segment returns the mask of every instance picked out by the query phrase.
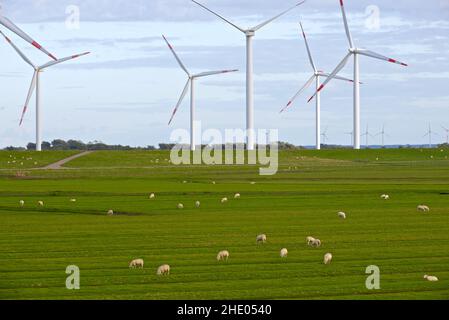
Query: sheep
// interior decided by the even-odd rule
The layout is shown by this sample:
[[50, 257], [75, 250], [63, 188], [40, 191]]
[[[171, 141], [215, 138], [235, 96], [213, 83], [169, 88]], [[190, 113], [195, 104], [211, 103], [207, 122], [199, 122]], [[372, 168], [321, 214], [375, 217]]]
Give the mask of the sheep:
[[44, 205], [44, 202], [42, 201], [38, 201], [38, 205], [41, 207], [45, 206]]
[[219, 252], [217, 256], [217, 261], [228, 261], [230, 255], [228, 251], [226, 250]]
[[338, 217], [342, 219], [346, 219], [346, 213], [344, 212], [339, 212], [338, 215]]
[[228, 197], [227, 199], [226, 197], [222, 199], [221, 202], [223, 204], [227, 203], [228, 201]]
[[201, 204], [200, 201], [196, 201], [195, 206], [196, 208], [200, 208]]
[[157, 275], [160, 276], [166, 275], [170, 275], [170, 266], [166, 264], [161, 266], [157, 269]]
[[389, 200], [390, 198], [390, 196], [386, 194], [382, 194], [384, 195], [381, 195], [381, 199], [385, 200]]
[[241, 197], [242, 196], [238, 193], [236, 194], [235, 194], [234, 198], [236, 199], [240, 199]]
[[177, 208], [181, 210], [182, 209], [184, 209], [184, 205], [181, 203], [179, 203], [177, 207]]
[[132, 261], [131, 261], [129, 265], [129, 268], [139, 268], [143, 269], [144, 267], [144, 260], [142, 259], [136, 259]]
[[149, 199], [155, 199], [155, 195], [156, 194], [152, 193], [149, 195]]
[[283, 258], [287, 258], [288, 254], [288, 250], [285, 248], [283, 248], [280, 252], [280, 257]]
[[114, 211], [113, 210], [109, 210], [107, 213], [108, 216], [113, 216], [114, 215]]
[[267, 242], [267, 236], [264, 234], [260, 234], [262, 235], [258, 235], [256, 239], [256, 243], [258, 244], [262, 243], [263, 244]]
[[424, 279], [431, 282], [436, 282], [440, 280], [435, 276], [432, 276], [424, 275]]
[[309, 246], [313, 245], [312, 244], [316, 239], [310, 236], [306, 238], [306, 241]]
[[21, 207], [24, 207], [25, 203], [25, 201], [24, 200], [20, 200], [19, 203]]
[[322, 243], [320, 239], [314, 239], [310, 244], [310, 246], [314, 248], [318, 248], [321, 247]]
[[215, 185], [216, 185], [216, 181], [213, 181], [212, 184]]
[[424, 205], [419, 205], [417, 208], [418, 211], [423, 212], [430, 212], [430, 208], [428, 206]]
[[74, 203], [77, 202], [77, 199], [70, 199], [70, 202]]
[[257, 183], [255, 182], [250, 182], [251, 185], [255, 185]]
[[327, 253], [324, 257], [324, 261], [323, 261], [325, 265], [326, 265], [330, 264], [333, 258], [332, 254], [331, 253]]

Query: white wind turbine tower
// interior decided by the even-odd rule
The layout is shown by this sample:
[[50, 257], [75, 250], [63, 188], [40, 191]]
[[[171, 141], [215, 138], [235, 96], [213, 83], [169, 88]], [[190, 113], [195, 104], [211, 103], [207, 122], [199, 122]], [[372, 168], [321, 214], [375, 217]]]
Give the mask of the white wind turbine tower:
[[3, 17], [0, 13], [0, 24], [7, 28], [14, 33], [35, 47], [47, 55], [54, 60], [58, 59], [39, 44], [39, 43], [34, 40], [18, 27], [11, 21], [7, 18], [4, 15]]
[[442, 128], [446, 133], [446, 144], [449, 144], [449, 129], [443, 126], [441, 126]]
[[255, 146], [254, 131], [254, 84], [253, 75], [254, 71], [253, 64], [253, 39], [257, 31], [277, 19], [304, 3], [305, 1], [301, 2], [270, 19], [250, 29], [244, 29], [231, 22], [222, 16], [196, 1], [192, 0], [195, 3], [206, 10], [229, 24], [233, 27], [245, 34], [246, 38], [247, 65], [246, 76], [246, 102], [247, 112], [246, 116], [247, 136], [247, 150], [254, 150]]
[[407, 66], [407, 64], [398, 61], [387, 57], [366, 49], [362, 49], [355, 46], [350, 32], [344, 6], [343, 0], [340, 0], [340, 4], [345, 28], [350, 47], [348, 53], [317, 91], [309, 100], [309, 102], [313, 99], [315, 95], [323, 89], [346, 65], [352, 55], [354, 59], [354, 92], [354, 149], [360, 149], [360, 137], [361, 139], [360, 130], [360, 79], [359, 58], [360, 54], [368, 57], [382, 60], [392, 63], [398, 64], [403, 66]]
[[195, 95], [194, 97], [195, 89], [195, 80], [198, 78], [227, 73], [239, 71], [237, 70], [226, 70], [216, 71], [204, 72], [197, 74], [191, 75], [180, 59], [172, 46], [168, 41], [164, 35], [163, 37], [174, 56], [182, 70], [188, 75], [188, 79], [180, 98], [173, 112], [169, 122], [169, 126], [171, 124], [177, 112], [187, 93], [190, 86], [190, 124], [190, 128], [191, 150], [194, 151], [196, 150], [195, 131], [195, 125], [194, 127], [195, 119]]
[[40, 97], [40, 92], [41, 86], [40, 77], [40, 73], [44, 71], [45, 69], [58, 64], [89, 54], [89, 52], [51, 61], [41, 66], [37, 66], [31, 62], [31, 60], [23, 54], [20, 50], [4, 33], [0, 31], [0, 33], [19, 55], [22, 59], [34, 69], [34, 72], [31, 83], [26, 100], [22, 113], [20, 121], [20, 125], [22, 125], [29, 103], [34, 92], [36, 89], [36, 151], [42, 151], [41, 146], [42, 142], [41, 135], [41, 120]]
[[432, 136], [437, 135], [437, 133], [433, 132], [432, 129], [431, 124], [429, 124], [429, 127], [428, 132], [422, 137], [429, 137], [429, 148], [432, 148]]
[[369, 129], [369, 125], [367, 125], [366, 130], [366, 131], [362, 136], [362, 137], [366, 137], [366, 147], [368, 150], [369, 146], [369, 137], [375, 137], [370, 133]]
[[[316, 68], [307, 39], [306, 35], [303, 28], [302, 23], [300, 25], [305, 42], [306, 47], [310, 63], [314, 73], [310, 79], [306, 83], [295, 95], [281, 111], [281, 113], [288, 109], [301, 93], [311, 86], [315, 79], [316, 86], [316, 90], [318, 90], [320, 86], [320, 78], [326, 78], [330, 75], [321, 71]], [[316, 149], [321, 150], [321, 93], [316, 94]], [[339, 76], [335, 76], [336, 79], [345, 81], [349, 82], [353, 82], [353, 80], [345, 78]]]
[[386, 135], [387, 137], [391, 137], [386, 133], [385, 129], [385, 125], [383, 125], [382, 130], [381, 132], [376, 135], [377, 136], [382, 136], [382, 147], [385, 147], [385, 139]]

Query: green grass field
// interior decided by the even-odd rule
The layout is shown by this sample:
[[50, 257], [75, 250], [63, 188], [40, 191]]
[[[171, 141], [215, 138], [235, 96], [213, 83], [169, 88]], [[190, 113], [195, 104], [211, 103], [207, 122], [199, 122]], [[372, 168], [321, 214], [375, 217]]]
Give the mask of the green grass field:
[[[168, 152], [96, 152], [68, 163], [67, 170], [33, 170], [74, 154], [69, 152], [18, 153], [0, 152], [0, 299], [449, 299], [449, 150], [403, 150], [323, 151], [294, 151], [281, 153], [279, 174], [271, 177], [259, 177], [258, 166], [170, 166]], [[69, 291], [65, 287], [67, 265], [78, 265], [81, 270], [81, 290]], [[381, 290], [367, 291], [365, 268], [375, 264], [381, 269]], [[172, 268], [170, 277], [156, 277], [156, 267], [167, 262]], [[306, 245], [306, 236], [315, 236], [323, 241], [322, 248], [312, 249]], [[127, 265], [134, 258], [144, 258], [144, 270], [130, 270]], [[230, 250], [231, 256], [227, 263], [217, 263], [217, 251]], [[266, 233], [269, 242], [261, 247], [255, 244], [256, 235]], [[329, 251], [335, 256], [331, 265], [323, 265], [323, 255]], [[441, 281], [433, 283], [423, 280], [424, 274], [437, 275]], [[416, 208], [420, 204], [431, 206], [430, 214], [417, 212]], [[281, 260], [279, 250], [288, 247], [290, 257]], [[347, 220], [340, 220], [336, 213], [342, 210], [348, 214]], [[380, 200], [380, 195], [386, 193], [392, 197], [389, 201]], [[110, 217], [105, 213], [112, 208], [117, 215]], [[177, 203], [184, 203], [185, 210], [177, 210]], [[229, 198], [227, 205], [219, 202], [224, 196]], [[241, 193], [241, 199], [233, 200], [234, 193]], [[149, 200], [149, 193], [156, 193], [156, 199]], [[197, 200], [203, 205], [198, 210], [194, 205]], [[38, 207], [37, 201], [45, 201], [45, 207]], [[18, 159], [26, 161], [26, 165], [17, 165]], [[16, 156], [16, 164], [6, 163]], [[23, 209], [19, 205], [20, 200], [26, 201]]]

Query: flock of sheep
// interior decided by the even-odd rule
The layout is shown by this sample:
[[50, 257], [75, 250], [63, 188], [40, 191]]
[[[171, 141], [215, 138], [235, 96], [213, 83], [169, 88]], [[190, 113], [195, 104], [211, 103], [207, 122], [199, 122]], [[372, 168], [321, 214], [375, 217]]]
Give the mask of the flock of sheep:
[[[305, 239], [307, 244], [307, 245], [313, 248], [319, 248], [322, 244], [321, 240], [310, 236]], [[170, 275], [170, 265], [164, 264], [159, 267], [155, 273], [159, 276], [166, 276]], [[230, 257], [229, 251], [223, 250], [218, 253], [216, 258], [219, 263], [223, 261], [227, 262]], [[144, 259], [134, 259], [129, 263], [129, 268], [144, 268]], [[267, 243], [267, 235], [261, 234], [256, 237], [256, 242], [258, 245]], [[323, 261], [324, 265], [329, 265], [332, 261], [333, 257], [332, 253], [325, 253]], [[430, 212], [430, 208], [426, 205], [419, 205], [416, 210], [424, 213]], [[288, 258], [288, 248], [283, 248], [280, 252], [280, 258]], [[439, 280], [438, 278], [434, 276], [424, 275], [424, 279], [431, 282], [435, 282]], [[347, 219], [347, 214], [344, 212], [338, 212], [338, 217], [343, 220]], [[390, 200], [390, 196], [386, 194], [381, 195], [381, 199], [386, 200]], [[195, 201], [195, 208], [200, 208], [201, 204], [200, 201]], [[156, 194], [151, 193], [148, 198], [152, 200], [156, 198]], [[228, 201], [227, 197], [221, 199], [221, 203], [225, 205]], [[114, 212], [112, 209], [107, 212], [108, 216], [114, 216]], [[21, 199], [19, 203], [21, 207], [25, 207], [25, 201]], [[38, 201], [38, 207], [44, 207], [44, 201]], [[233, 199], [240, 199], [241, 195], [237, 192]], [[184, 209], [184, 205], [180, 202], [177, 207], [179, 209]], [[70, 202], [76, 202], [76, 199], [70, 199]], [[255, 185], [255, 182], [250, 183]]]

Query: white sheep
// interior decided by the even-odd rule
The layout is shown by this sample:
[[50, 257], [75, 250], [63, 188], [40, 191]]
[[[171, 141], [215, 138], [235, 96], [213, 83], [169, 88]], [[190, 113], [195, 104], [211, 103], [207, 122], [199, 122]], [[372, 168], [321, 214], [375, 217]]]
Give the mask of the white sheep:
[[240, 199], [241, 197], [242, 196], [238, 193], [236, 194], [235, 194], [234, 198], [236, 199]]
[[381, 195], [381, 198], [384, 200], [389, 200], [390, 198], [390, 196], [386, 194], [382, 194], [384, 195]]
[[200, 201], [196, 201], [195, 206], [196, 208], [200, 208], [201, 204]]
[[227, 199], [226, 197], [222, 199], [221, 202], [223, 204], [227, 203], [228, 201], [228, 197]]
[[25, 201], [24, 200], [20, 200], [19, 203], [22, 208], [25, 204]]
[[157, 269], [157, 274], [158, 276], [169, 275], [170, 273], [170, 266], [166, 264], [161, 266]]
[[129, 265], [129, 268], [142, 268], [143, 270], [144, 266], [144, 260], [142, 259], [136, 259], [132, 261], [131, 261]]
[[38, 201], [38, 205], [41, 207], [45, 206], [44, 205], [44, 202], [42, 201]]
[[267, 236], [264, 234], [260, 234], [262, 235], [258, 235], [256, 239], [256, 241], [259, 245], [261, 243], [263, 244], [267, 242]]
[[182, 209], [184, 209], [184, 205], [181, 203], [179, 203], [177, 207], [177, 208], [181, 210]]
[[417, 208], [418, 211], [423, 212], [430, 212], [430, 208], [428, 206], [424, 205], [419, 205]]
[[217, 261], [228, 261], [230, 255], [228, 251], [226, 250], [222, 251], [220, 251], [217, 256]]
[[324, 257], [324, 261], [323, 261], [325, 265], [326, 265], [330, 264], [333, 258], [332, 254], [331, 253], [327, 253]]
[[287, 258], [288, 254], [288, 250], [285, 248], [283, 248], [280, 252], [280, 257], [283, 258]]
[[156, 194], [152, 193], [149, 195], [149, 199], [155, 199], [155, 195]]
[[213, 181], [212, 184], [215, 185], [216, 185], [216, 181]]
[[338, 215], [338, 217], [342, 219], [346, 219], [346, 213], [344, 212], [339, 212]]
[[257, 183], [255, 182], [250, 182], [251, 185], [255, 185]]
[[107, 213], [108, 216], [113, 216], [114, 215], [114, 211], [113, 210], [109, 210]]
[[424, 279], [427, 279], [425, 280], [432, 282], [436, 282], [440, 280], [435, 276], [432, 276], [424, 275]]
[[312, 244], [315, 240], [315, 238], [310, 236], [306, 238], [306, 241], [309, 246], [313, 245]]
[[70, 199], [70, 202], [74, 203], [77, 202], [77, 199]]
[[318, 248], [321, 247], [322, 243], [320, 239], [315, 239], [311, 242], [310, 246], [314, 248]]

